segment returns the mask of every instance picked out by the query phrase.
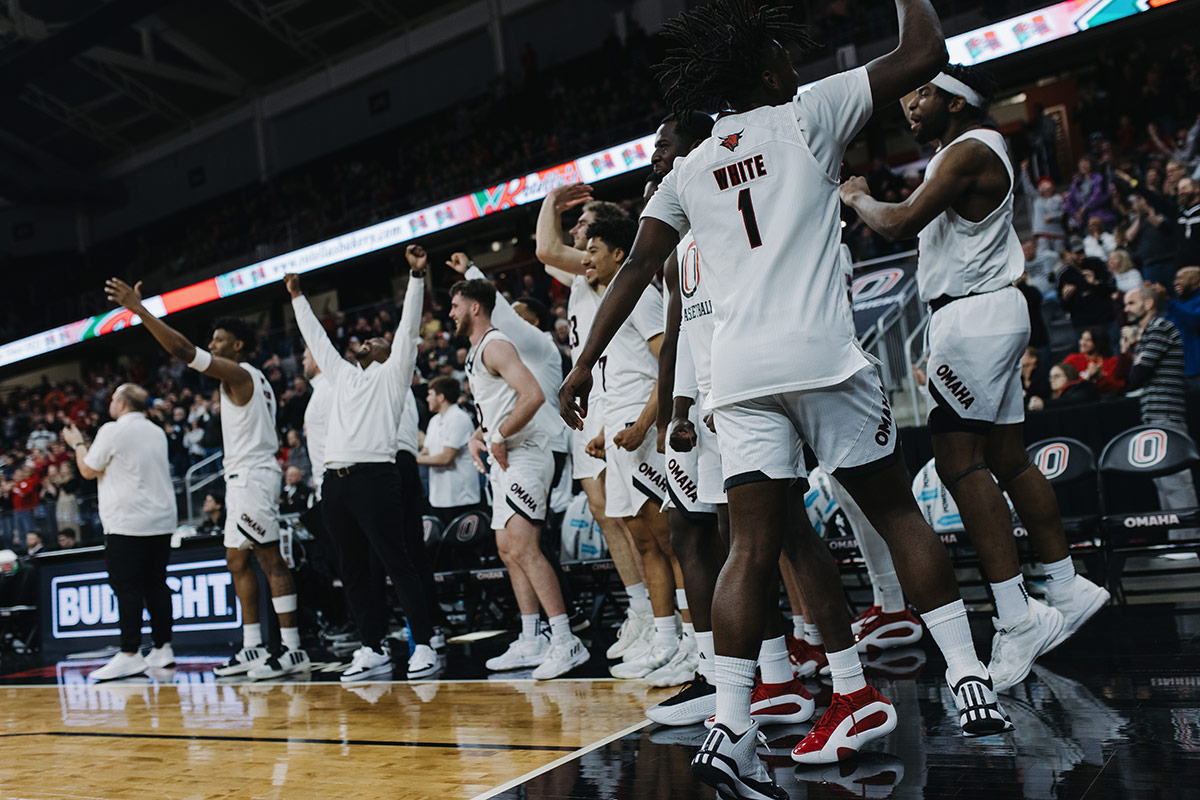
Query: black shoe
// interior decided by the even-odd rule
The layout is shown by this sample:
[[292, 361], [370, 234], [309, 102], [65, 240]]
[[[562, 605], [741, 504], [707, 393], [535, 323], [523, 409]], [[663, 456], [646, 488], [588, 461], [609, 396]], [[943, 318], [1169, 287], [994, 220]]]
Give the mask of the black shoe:
[[591, 627], [591, 619], [583, 613], [580, 609], [576, 608], [571, 613], [569, 619], [571, 631], [577, 634]]

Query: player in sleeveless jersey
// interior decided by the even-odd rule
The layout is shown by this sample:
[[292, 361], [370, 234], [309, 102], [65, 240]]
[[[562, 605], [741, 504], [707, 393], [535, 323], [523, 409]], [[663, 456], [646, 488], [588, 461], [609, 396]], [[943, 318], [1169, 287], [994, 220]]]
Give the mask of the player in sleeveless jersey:
[[[496, 301], [496, 289], [490, 281], [478, 279], [456, 282], [451, 288], [450, 317], [456, 322], [456, 334], [470, 338], [467, 371], [481, 426], [469, 444], [473, 459], [482, 470], [481, 454], [486, 450], [491, 466], [489, 477], [492, 494], [492, 522], [500, 557], [506, 565], [522, 618], [522, 633], [499, 663], [489, 662], [489, 668], [506, 669], [532, 666], [534, 679], [556, 678], [586, 662], [589, 656], [581, 641], [573, 634], [557, 576], [540, 548], [540, 536], [547, 514], [554, 465], [549, 446], [549, 433], [538, 423], [537, 411], [545, 399], [536, 377], [521, 360], [511, 340], [491, 324]], [[546, 614], [551, 628], [549, 649], [542, 648], [537, 630], [539, 604]]]
[[[928, 390], [935, 404], [929, 415], [937, 473], [959, 506], [963, 524], [976, 549], [996, 600], [997, 618], [990, 671], [999, 692], [1026, 678], [1036, 658], [1064, 641], [1108, 601], [1108, 591], [1075, 574], [1054, 491], [1025, 449], [1020, 358], [1028, 344], [1030, 325], [1025, 299], [1012, 284], [1024, 271], [1024, 258], [1013, 224], [1014, 172], [1002, 135], [982, 124], [996, 84], [979, 66], [951, 65], [901, 101], [918, 142], [936, 142], [940, 147], [928, 164], [925, 182], [902, 204], [879, 203], [870, 198], [863, 178], [849, 179], [841, 189], [842, 198], [874, 229], [892, 238], [921, 234], [917, 279], [921, 299], [930, 303]], [[1046, 566], [1048, 606], [1030, 598], [1024, 583], [1009, 514], [1002, 492], [1006, 490]]]
[[[141, 301], [141, 281], [131, 287], [117, 278], [108, 279], [106, 290], [109, 299], [137, 314], [148, 331], [169, 354], [220, 382], [227, 518], [224, 538], [226, 557], [243, 617], [243, 647], [224, 664], [213, 670], [218, 676], [245, 674], [254, 679], [272, 678], [307, 670], [311, 662], [300, 644], [296, 592], [291, 572], [279, 551], [278, 499], [281, 471], [274, 456], [278, 446], [275, 419], [277, 405], [273, 390], [261, 372], [246, 361], [254, 349], [254, 333], [248, 324], [234, 318], [217, 319], [207, 353], [145, 309]], [[275, 610], [278, 614], [283, 651], [275, 656], [262, 646], [257, 583], [249, 558], [252, 552], [267, 577]]]
[[[897, 445], [895, 425], [875, 368], [858, 347], [838, 256], [841, 225], [837, 178], [845, 148], [876, 108], [894, 102], [933, 75], [947, 58], [940, 26], [929, 0], [897, 0], [901, 39], [896, 49], [861, 68], [827, 78], [794, 99], [800, 81], [784, 44], [809, 45], [806, 29], [789, 21], [787, 12], [744, 0], [721, 0], [674, 17], [664, 29], [675, 44], [660, 72], [675, 111], [727, 109], [706, 142], [675, 167], [645, 209], [632, 254], [605, 297], [578, 363], [560, 391], [560, 407], [569, 425], [579, 427], [580, 399], [591, 391], [589, 370], [667, 255], [690, 226], [709, 267], [715, 320], [712, 397], [730, 507], [732, 545], [713, 602], [717, 671], [717, 722], [692, 764], [700, 779], [750, 798], [780, 796], [754, 752], [756, 726], [748, 711], [763, 623], [762, 593], [774, 572], [781, 547], [790, 483], [803, 475], [800, 444], [807, 441], [823, 465], [832, 470], [888, 541], [904, 584], [951, 666], [949, 677], [969, 682], [977, 700], [959, 708], [964, 735], [996, 734], [1012, 726], [994, 700], [990, 678], [976, 656], [948, 553], [918, 511]], [[896, 727], [893, 705], [865, 683], [839, 587], [812, 569], [801, 582], [825, 643], [835, 691], [829, 708], [792, 754], [803, 764], [836, 761]], [[808, 527], [797, 547], [815, 552], [825, 546]]]

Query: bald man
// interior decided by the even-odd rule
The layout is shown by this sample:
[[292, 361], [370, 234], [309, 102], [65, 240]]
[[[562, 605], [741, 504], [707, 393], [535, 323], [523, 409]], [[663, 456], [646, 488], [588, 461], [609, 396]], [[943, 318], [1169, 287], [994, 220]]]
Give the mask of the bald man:
[[1175, 298], [1168, 299], [1165, 304], [1164, 314], [1178, 329], [1182, 338], [1185, 359], [1184, 374], [1185, 390], [1190, 391], [1200, 390], [1200, 266], [1186, 266], [1177, 271], [1174, 280]]

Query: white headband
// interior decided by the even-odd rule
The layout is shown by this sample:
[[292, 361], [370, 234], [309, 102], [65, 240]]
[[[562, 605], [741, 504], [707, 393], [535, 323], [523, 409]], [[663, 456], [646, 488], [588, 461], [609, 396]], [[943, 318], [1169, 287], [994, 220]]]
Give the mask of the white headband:
[[982, 110], [987, 106], [984, 98], [976, 91], [961, 81], [940, 71], [929, 83], [954, 95], [963, 97], [969, 105]]

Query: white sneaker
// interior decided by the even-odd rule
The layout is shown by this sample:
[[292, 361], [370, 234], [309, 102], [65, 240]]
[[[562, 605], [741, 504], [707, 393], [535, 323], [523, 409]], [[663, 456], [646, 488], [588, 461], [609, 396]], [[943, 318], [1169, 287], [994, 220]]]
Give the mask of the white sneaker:
[[787, 800], [788, 794], [774, 782], [757, 753], [759, 743], [767, 744], [765, 737], [760, 734], [758, 723], [752, 723], [751, 728], [737, 737], [725, 725], [718, 724], [713, 726], [700, 749], [691, 762], [691, 771], [696, 778], [708, 785], [717, 789], [721, 798], [753, 798], [757, 800]]
[[144, 673], [149, 665], [140, 653], [128, 654], [123, 652], [119, 652], [103, 666], [93, 671], [87, 676], [90, 681], [106, 681], [130, 677]]
[[642, 678], [666, 664], [674, 657], [679, 648], [679, 639], [673, 639], [669, 643], [653, 644], [643, 656], [635, 660], [623, 662], [612, 667], [609, 672], [613, 677], [626, 680]]
[[1021, 682], [1027, 677], [1035, 660], [1056, 645], [1065, 626], [1065, 619], [1059, 611], [1030, 598], [1028, 602], [1030, 611], [1023, 620], [1010, 628], [1003, 628], [997, 619], [992, 619], [996, 632], [993, 639], [991, 660], [987, 667], [997, 693], [1005, 692]]
[[247, 677], [253, 680], [266, 680], [285, 676], [309, 670], [311, 666], [311, 662], [305, 650], [301, 649], [289, 649], [277, 656], [271, 656], [265, 661], [251, 668], [247, 673]]
[[502, 655], [486, 660], [485, 665], [489, 671], [496, 672], [538, 667], [544, 660], [549, 649], [549, 642], [547, 637], [542, 635], [536, 635], [529, 639], [525, 639], [522, 635], [515, 640]]
[[651, 615], [637, 613], [630, 611], [619, 629], [616, 642], [606, 651], [606, 658], [610, 660], [622, 659], [628, 650], [636, 643], [642, 639], [647, 631], [653, 629], [653, 619]]
[[662, 688], [678, 686], [692, 679], [697, 671], [699, 659], [694, 637], [684, 636], [681, 640], [680, 647], [670, 661], [646, 675], [642, 680], [649, 685]]
[[148, 668], [157, 669], [164, 669], [175, 665], [175, 658], [171, 643], [167, 643], [159, 647], [153, 648], [144, 658]]
[[263, 663], [270, 657], [270, 653], [262, 646], [244, 647], [236, 653], [227, 661], [223, 664], [213, 668], [213, 673], [218, 677], [224, 677], [247, 673], [250, 669]]
[[407, 669], [407, 677], [410, 681], [428, 677], [436, 673], [440, 667], [439, 660], [435, 651], [428, 645], [417, 645], [408, 662]]
[[1056, 602], [1047, 595], [1047, 604], [1061, 613], [1064, 619], [1064, 628], [1058, 639], [1050, 647], [1056, 647], [1076, 632], [1110, 600], [1110, 593], [1104, 588], [1077, 574], [1072, 583], [1070, 596], [1065, 600]]
[[716, 690], [702, 675], [696, 674], [673, 696], [646, 710], [646, 717], [652, 721], [666, 726], [689, 726], [702, 722], [716, 713]]
[[382, 651], [373, 649], [364, 645], [355, 652], [350, 666], [342, 673], [340, 680], [345, 683], [367, 680], [376, 677], [391, 678], [392, 664], [390, 654], [385, 647]]
[[558, 641], [552, 641], [541, 664], [532, 673], [532, 677], [536, 680], [546, 680], [558, 677], [567, 673], [588, 661], [590, 655], [579, 638], [573, 634]]
[[1014, 726], [1010, 718], [998, 701], [990, 676], [967, 675], [956, 684], [949, 684], [958, 711], [960, 728], [964, 737], [971, 738], [998, 734], [1012, 731]]

